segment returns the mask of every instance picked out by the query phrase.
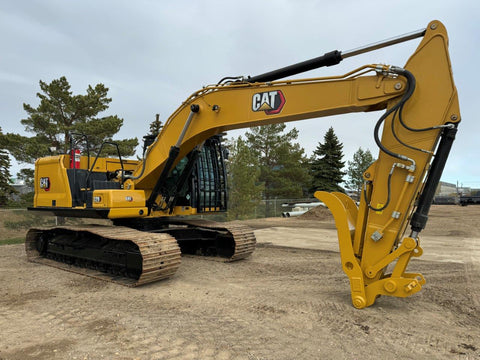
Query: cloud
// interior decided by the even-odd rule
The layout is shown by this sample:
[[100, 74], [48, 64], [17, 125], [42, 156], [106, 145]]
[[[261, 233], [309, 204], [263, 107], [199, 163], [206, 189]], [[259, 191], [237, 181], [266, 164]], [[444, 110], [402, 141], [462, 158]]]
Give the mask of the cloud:
[[[474, 106], [477, 96], [478, 73], [471, 64], [480, 64], [480, 56], [475, 46], [479, 32], [479, 4], [471, 1], [444, 2], [432, 1], [408, 1], [385, 3], [374, 1], [257, 1], [249, 0], [234, 2], [206, 0], [201, 2], [183, 1], [168, 2], [146, 1], [96, 1], [68, 2], [56, 0], [1, 2], [0, 7], [0, 30], [4, 35], [0, 40], [2, 55], [0, 59], [0, 105], [2, 109], [1, 126], [5, 132], [24, 132], [19, 120], [26, 116], [21, 107], [23, 103], [37, 104], [38, 80], [50, 81], [61, 76], [67, 76], [74, 92], [83, 93], [89, 84], [103, 83], [110, 88], [110, 95], [113, 99], [108, 113], [124, 117], [124, 125], [118, 137], [143, 137], [156, 113], [160, 113], [163, 121], [192, 93], [207, 84], [215, 83], [222, 77], [232, 75], [255, 75], [314, 57], [335, 49], [346, 50], [425, 27], [429, 21], [437, 18], [445, 23], [449, 32], [452, 64], [459, 93], [463, 121], [459, 129], [458, 138], [445, 172], [445, 178], [480, 183], [478, 169], [473, 155], [480, 127]], [[372, 139], [373, 125], [379, 114], [356, 114], [304, 121], [288, 124], [299, 128], [299, 144], [311, 153], [331, 125], [344, 145], [345, 159], [349, 160], [358, 147], [369, 148], [373, 154], [377, 151]], [[306, 77], [342, 74], [362, 64], [373, 63], [404, 64], [419, 42], [413, 42], [347, 59], [341, 65], [305, 73]]]

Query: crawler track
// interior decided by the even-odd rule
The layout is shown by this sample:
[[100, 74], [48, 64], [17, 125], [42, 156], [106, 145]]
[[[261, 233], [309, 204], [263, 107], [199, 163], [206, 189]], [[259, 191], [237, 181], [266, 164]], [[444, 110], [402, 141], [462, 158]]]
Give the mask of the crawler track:
[[248, 226], [234, 224], [220, 223], [203, 220], [175, 220], [170, 223], [168, 228], [140, 230], [125, 226], [62, 226], [51, 228], [33, 228], [28, 231], [25, 244], [28, 260], [99, 279], [133, 287], [167, 278], [175, 273], [181, 262], [181, 253], [192, 255], [206, 255], [208, 259], [230, 262], [246, 258], [255, 250], [256, 240], [252, 230]]
[[194, 229], [203, 230], [201, 229], [213, 231], [219, 233], [224, 233], [226, 238], [230, 240], [231, 248], [229, 249], [230, 253], [227, 256], [220, 258], [222, 261], [229, 262], [243, 259], [251, 255], [255, 249], [256, 245], [256, 239], [252, 229], [245, 225], [224, 223], [215, 222], [204, 220], [188, 220], [186, 221], [177, 221], [176, 224], [189, 226]]
[[[175, 273], [181, 262], [181, 254], [177, 243], [174, 238], [165, 233], [156, 234], [143, 232], [125, 227], [93, 226], [63, 226], [52, 228], [33, 228], [28, 231], [25, 245], [28, 260], [96, 278], [133, 287], [167, 278]], [[116, 260], [107, 264], [103, 259], [104, 253]], [[132, 264], [132, 268], [127, 268], [127, 263]], [[87, 240], [91, 237], [95, 240]], [[93, 244], [90, 247], [84, 245]], [[55, 250], [49, 250], [50, 246]], [[73, 254], [79, 253], [78, 257]]]
[[182, 254], [189, 255], [199, 255], [206, 256], [211, 259], [227, 262], [243, 259], [252, 254], [256, 246], [256, 239], [252, 229], [247, 226], [225, 222], [216, 222], [202, 219], [196, 220], [185, 219], [180, 217], [171, 217], [169, 218], [125, 219], [114, 220], [114, 225], [119, 226], [124, 226], [146, 232], [155, 233], [167, 233], [175, 238], [181, 249]]

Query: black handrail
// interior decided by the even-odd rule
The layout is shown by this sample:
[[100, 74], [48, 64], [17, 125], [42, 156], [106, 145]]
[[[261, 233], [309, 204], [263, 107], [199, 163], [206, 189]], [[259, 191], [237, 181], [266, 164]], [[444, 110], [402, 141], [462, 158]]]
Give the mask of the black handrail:
[[124, 180], [124, 167], [123, 162], [119, 148], [118, 144], [114, 142], [106, 141], [104, 141], [101, 145], [100, 149], [99, 150], [91, 167], [88, 171], [86, 178], [86, 184], [88, 184], [88, 180], [90, 176], [91, 172], [92, 173], [96, 163], [103, 149], [104, 145], [112, 145], [116, 148], [120, 163], [121, 167], [121, 184], [123, 184]]

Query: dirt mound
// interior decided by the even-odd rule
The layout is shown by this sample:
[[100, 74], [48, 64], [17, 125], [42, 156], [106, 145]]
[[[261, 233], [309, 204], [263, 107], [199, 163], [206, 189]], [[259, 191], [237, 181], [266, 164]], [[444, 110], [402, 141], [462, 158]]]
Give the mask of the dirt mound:
[[329, 220], [333, 219], [333, 217], [329, 209], [326, 207], [320, 205], [311, 209], [305, 213], [299, 216], [300, 219], [304, 219], [308, 220], [312, 219], [321, 220]]

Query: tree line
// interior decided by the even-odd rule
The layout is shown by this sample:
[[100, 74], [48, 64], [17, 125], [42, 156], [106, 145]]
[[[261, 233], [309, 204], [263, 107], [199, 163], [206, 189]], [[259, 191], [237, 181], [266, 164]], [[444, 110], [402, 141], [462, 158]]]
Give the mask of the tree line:
[[265, 216], [273, 215], [273, 209], [269, 208], [272, 199], [312, 198], [315, 191], [335, 191], [344, 192], [348, 189], [358, 196], [363, 185], [363, 172], [373, 163], [374, 159], [370, 151], [359, 148], [355, 153], [352, 161], [348, 161], [346, 172], [342, 145], [331, 126], [324, 135], [323, 142], [319, 142], [311, 157], [307, 157], [302, 147], [297, 143], [298, 131], [294, 128], [286, 133], [286, 124], [276, 124], [259, 127], [255, 127], [246, 132], [245, 137], [240, 136], [235, 139], [230, 139], [227, 145], [230, 151], [228, 162], [228, 176], [230, 209], [228, 215], [228, 219], [243, 219], [251, 217], [254, 209], [262, 200], [266, 200], [265, 205]]
[[[227, 144], [230, 154], [227, 165], [229, 182], [229, 217], [233, 219], [245, 218], [251, 215], [251, 208], [262, 199], [312, 197], [316, 190], [337, 191], [345, 191], [344, 187], [359, 192], [363, 182], [363, 172], [374, 160], [369, 150], [358, 149], [345, 171], [343, 146], [331, 128], [324, 134], [323, 142], [319, 142], [312, 156], [307, 157], [303, 148], [297, 142], [298, 130], [294, 129], [287, 131], [285, 123], [250, 128], [244, 136], [229, 140]], [[138, 143], [136, 138], [113, 140], [123, 124], [123, 120], [115, 115], [103, 115], [112, 100], [108, 95], [108, 88], [101, 84], [88, 87], [85, 94], [73, 94], [71, 86], [64, 76], [49, 83], [39, 81], [40, 91], [36, 96], [40, 100], [37, 108], [27, 104], [22, 105], [28, 116], [20, 121], [26, 132], [31, 133], [30, 137], [14, 133], [3, 134], [0, 127], [0, 206], [5, 206], [14, 191], [10, 183], [10, 161], [8, 153], [21, 163], [32, 164], [37, 158], [58, 153], [68, 153], [71, 141], [76, 142], [76, 148], [86, 147], [81, 137], [72, 138], [73, 134], [87, 134], [89, 141], [89, 148], [92, 155], [97, 154], [103, 141], [116, 142], [123, 157], [133, 156]], [[23, 168], [17, 176], [29, 182], [33, 180], [33, 168]], [[150, 135], [157, 136], [162, 126], [158, 116], [150, 125]], [[102, 156], [115, 155], [117, 150], [112, 147], [107, 147], [102, 150]]]

